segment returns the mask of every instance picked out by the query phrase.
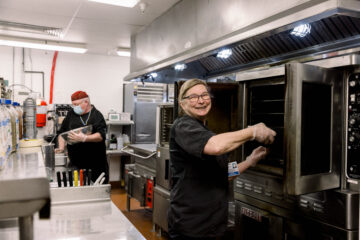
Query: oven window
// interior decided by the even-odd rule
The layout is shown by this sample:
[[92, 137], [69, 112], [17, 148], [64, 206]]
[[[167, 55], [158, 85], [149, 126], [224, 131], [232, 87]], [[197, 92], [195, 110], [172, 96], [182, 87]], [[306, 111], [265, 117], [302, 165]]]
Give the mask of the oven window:
[[[276, 168], [282, 169], [284, 165], [283, 150], [284, 119], [284, 110], [285, 88], [285, 84], [276, 84], [272, 85], [268, 85], [254, 86], [250, 86], [248, 92], [248, 105], [247, 114], [248, 125], [253, 125], [262, 122], [275, 131], [276, 131], [277, 135], [273, 144], [269, 146], [265, 146], [270, 148], [270, 152], [266, 159], [260, 161], [260, 164]], [[245, 152], [246, 156], [250, 155], [253, 149], [260, 145], [262, 145], [255, 141], [245, 143]]]
[[331, 131], [331, 113], [332, 91], [332, 87], [328, 84], [303, 82], [302, 88], [302, 98], [301, 131], [301, 176], [307, 175], [330, 172], [331, 161], [330, 157]]

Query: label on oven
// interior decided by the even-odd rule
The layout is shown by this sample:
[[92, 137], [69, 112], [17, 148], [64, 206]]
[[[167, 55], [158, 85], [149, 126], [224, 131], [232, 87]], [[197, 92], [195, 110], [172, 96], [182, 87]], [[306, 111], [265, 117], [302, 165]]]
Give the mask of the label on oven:
[[237, 162], [236, 161], [228, 163], [228, 177], [236, 176], [239, 175], [239, 170], [237, 164]]
[[262, 222], [262, 215], [258, 212], [251, 209], [245, 207], [241, 207], [241, 214], [246, 216], [259, 222]]

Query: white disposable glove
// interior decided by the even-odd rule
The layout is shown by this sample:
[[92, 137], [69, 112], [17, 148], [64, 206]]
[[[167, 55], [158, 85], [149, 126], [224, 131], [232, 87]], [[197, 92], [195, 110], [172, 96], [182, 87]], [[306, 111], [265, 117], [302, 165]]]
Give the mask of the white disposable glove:
[[257, 163], [259, 161], [264, 158], [268, 153], [268, 149], [262, 146], [260, 146], [258, 147], [252, 151], [252, 153], [248, 156], [247, 157], [245, 161], [250, 163], [250, 165], [254, 167]]
[[81, 132], [77, 133], [73, 131], [71, 131], [68, 136], [69, 140], [73, 143], [84, 142], [86, 141], [87, 135], [86, 135], [80, 131]]
[[252, 140], [255, 140], [261, 143], [268, 144], [274, 143], [273, 142], [276, 135], [276, 132], [269, 128], [263, 123], [259, 123], [250, 127], [254, 128], [253, 129], [253, 136]]
[[56, 148], [55, 151], [55, 153], [63, 153], [64, 151], [64, 149], [62, 148]]

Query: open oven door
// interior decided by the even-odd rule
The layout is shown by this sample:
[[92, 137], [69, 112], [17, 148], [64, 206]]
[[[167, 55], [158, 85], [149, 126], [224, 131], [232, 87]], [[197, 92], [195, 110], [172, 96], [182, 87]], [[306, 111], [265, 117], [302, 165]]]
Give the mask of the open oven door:
[[286, 160], [285, 189], [288, 194], [294, 195], [298, 195], [330, 189], [337, 188], [340, 186], [340, 174], [342, 154], [342, 134], [343, 128], [342, 124], [343, 90], [343, 79], [341, 71], [333, 69], [326, 69], [309, 65], [297, 63], [286, 64], [285, 118], [284, 124], [285, 156]]

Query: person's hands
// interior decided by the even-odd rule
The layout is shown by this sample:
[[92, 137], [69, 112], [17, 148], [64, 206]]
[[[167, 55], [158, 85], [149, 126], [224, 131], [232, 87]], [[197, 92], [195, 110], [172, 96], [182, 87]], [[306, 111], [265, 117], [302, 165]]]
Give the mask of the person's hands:
[[74, 143], [83, 142], [85, 142], [87, 137], [87, 135], [86, 135], [80, 131], [81, 132], [77, 133], [73, 131], [71, 131], [68, 136], [69, 140]]
[[262, 146], [260, 146], [258, 147], [252, 151], [252, 153], [247, 157], [245, 161], [249, 162], [251, 166], [255, 167], [254, 166], [258, 163], [257, 162], [264, 158], [268, 153], [268, 149]]
[[254, 128], [253, 129], [253, 136], [252, 140], [256, 140], [257, 141], [265, 144], [269, 144], [273, 143], [274, 139], [276, 135], [276, 132], [269, 128], [263, 123], [259, 123], [250, 127]]
[[63, 153], [64, 152], [64, 148], [57, 148], [53, 151], [55, 151], [55, 153]]

